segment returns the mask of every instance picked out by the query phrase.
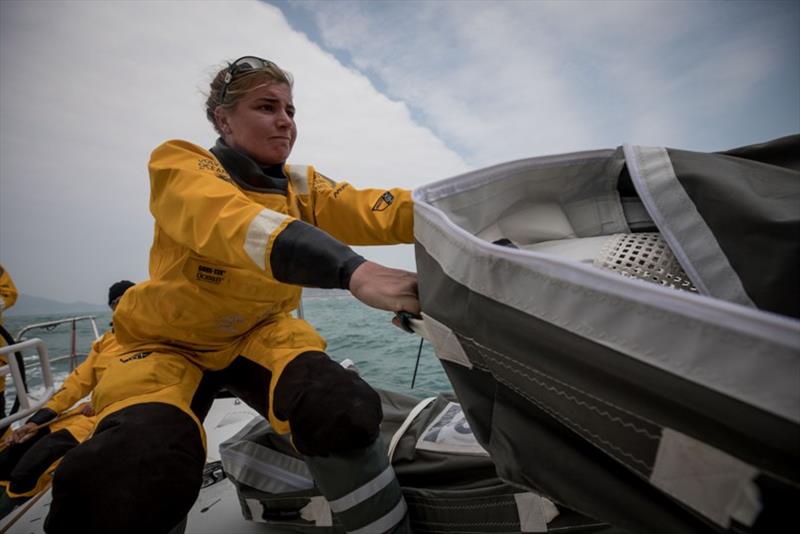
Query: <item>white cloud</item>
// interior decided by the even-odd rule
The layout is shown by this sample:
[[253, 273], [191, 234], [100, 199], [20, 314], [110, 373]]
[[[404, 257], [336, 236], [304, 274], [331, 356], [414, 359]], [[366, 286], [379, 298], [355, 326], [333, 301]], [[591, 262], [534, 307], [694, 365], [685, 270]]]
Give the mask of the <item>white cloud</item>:
[[[775, 70], [788, 67], [790, 82], [797, 95], [798, 47], [798, 9], [784, 4], [763, 2], [583, 1], [512, 1], [502, 2], [452, 1], [403, 3], [399, 2], [303, 2], [295, 4], [313, 13], [327, 47], [344, 50], [356, 64], [384, 83], [389, 94], [406, 102], [429, 121], [432, 128], [476, 166], [539, 154], [614, 146], [627, 141], [648, 144], [666, 144], [704, 149], [747, 138], [746, 130], [736, 138], [726, 130], [732, 115], [744, 131], [748, 114], [759, 113], [755, 90], [768, 81], [776, 83]], [[718, 141], [696, 146], [698, 123], [706, 125], [718, 122]], [[788, 49], [775, 31], [793, 36], [794, 49]], [[775, 128], [777, 135], [787, 134], [785, 125]], [[798, 105], [785, 97], [785, 103], [797, 111]], [[754, 133], [748, 142], [764, 140]]]
[[[380, 94], [363, 75], [341, 66], [334, 57], [289, 27], [278, 8], [258, 2], [8, 2], [0, 2], [0, 258], [23, 293], [65, 300], [103, 301], [108, 285], [122, 278], [145, 279], [153, 223], [147, 208], [149, 192], [147, 161], [154, 146], [176, 136], [210, 147], [215, 136], [204, 115], [202, 92], [219, 63], [250, 53], [273, 59], [295, 74], [300, 136], [291, 161], [313, 164], [332, 178], [347, 179], [360, 186], [415, 186], [429, 179], [465, 170], [465, 163], [429, 131], [412, 120], [405, 105]], [[398, 254], [380, 250], [375, 255], [388, 263], [409, 268], [414, 265], [407, 247]]]

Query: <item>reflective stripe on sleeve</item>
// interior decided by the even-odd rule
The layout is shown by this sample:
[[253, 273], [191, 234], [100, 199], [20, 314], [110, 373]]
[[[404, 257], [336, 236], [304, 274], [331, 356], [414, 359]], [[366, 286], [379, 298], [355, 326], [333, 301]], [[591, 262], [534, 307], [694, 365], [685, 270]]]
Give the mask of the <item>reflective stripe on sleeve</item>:
[[244, 248], [249, 257], [262, 269], [266, 269], [266, 250], [270, 235], [288, 218], [288, 216], [269, 209], [262, 209], [251, 222], [247, 232]]
[[391, 465], [386, 467], [379, 475], [355, 490], [339, 498], [329, 502], [330, 507], [334, 512], [339, 513], [349, 509], [377, 494], [395, 479], [395, 474]]

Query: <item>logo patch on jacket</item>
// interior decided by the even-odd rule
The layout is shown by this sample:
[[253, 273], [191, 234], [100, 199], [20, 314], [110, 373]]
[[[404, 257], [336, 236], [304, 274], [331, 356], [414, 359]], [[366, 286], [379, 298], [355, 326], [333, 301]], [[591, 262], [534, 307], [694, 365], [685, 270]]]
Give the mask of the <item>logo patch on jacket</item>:
[[338, 198], [342, 191], [348, 187], [349, 187], [349, 184], [345, 182], [341, 184], [333, 191], [333, 195], [334, 199], [338, 199]]
[[372, 207], [372, 211], [382, 211], [389, 207], [394, 201], [394, 197], [388, 190], [381, 195]]
[[210, 159], [204, 158], [199, 160], [198, 161], [198, 169], [203, 170], [212, 171], [219, 178], [228, 182], [232, 182], [232, 180], [228, 174], [222, 166], [218, 163]]
[[197, 269], [196, 278], [198, 280], [218, 285], [223, 282], [224, 278], [225, 270], [202, 265], [198, 265]]
[[318, 172], [315, 173], [317, 179], [316, 183], [321, 184], [325, 183], [324, 184], [331, 188], [333, 188], [336, 186], [336, 182], [333, 180], [322, 174]]
[[122, 363], [126, 363], [130, 361], [138, 360], [143, 359], [150, 355], [152, 353], [150, 352], [140, 352], [131, 355], [127, 357], [120, 358], [120, 362]]

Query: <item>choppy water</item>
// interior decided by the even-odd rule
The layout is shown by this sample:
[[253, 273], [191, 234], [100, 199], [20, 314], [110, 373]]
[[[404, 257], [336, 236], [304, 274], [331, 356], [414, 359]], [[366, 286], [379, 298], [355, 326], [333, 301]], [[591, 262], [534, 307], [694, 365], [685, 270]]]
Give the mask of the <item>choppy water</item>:
[[[303, 306], [305, 317], [328, 341], [328, 354], [337, 361], [349, 358], [354, 361], [362, 377], [375, 387], [384, 388], [420, 396], [427, 396], [452, 389], [429, 343], [424, 342], [414, 389], [410, 387], [420, 341], [419, 337], [404, 332], [391, 324], [392, 314], [367, 307], [349, 296], [304, 298]], [[24, 338], [39, 337], [46, 343], [50, 359], [71, 354], [72, 326], [69, 322], [49, 331], [37, 330], [28, 332]], [[15, 337], [24, 326], [46, 322], [81, 314], [20, 316], [4, 317], [4, 326]], [[90, 322], [77, 322], [76, 327], [76, 351], [84, 357], [90, 349], [93, 334]], [[53, 372], [59, 383], [71, 370], [69, 359], [52, 364]], [[41, 389], [41, 374], [37, 368], [29, 368], [28, 375], [29, 388], [34, 392]], [[111, 313], [95, 314], [97, 327], [101, 335], [110, 325]], [[7, 410], [11, 406], [15, 393], [12, 381], [9, 377], [6, 389]], [[37, 359], [34, 352], [28, 351], [24, 355], [27, 362], [33, 362]]]

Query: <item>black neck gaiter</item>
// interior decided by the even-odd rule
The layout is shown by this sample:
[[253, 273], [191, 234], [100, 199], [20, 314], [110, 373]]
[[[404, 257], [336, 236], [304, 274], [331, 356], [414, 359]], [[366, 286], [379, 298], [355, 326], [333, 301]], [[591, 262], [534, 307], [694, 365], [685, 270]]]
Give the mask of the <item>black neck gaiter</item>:
[[259, 192], [279, 193], [285, 195], [288, 191], [288, 179], [283, 169], [283, 164], [261, 166], [251, 158], [243, 153], [228, 146], [220, 137], [210, 150], [226, 170], [237, 185], [244, 189]]

